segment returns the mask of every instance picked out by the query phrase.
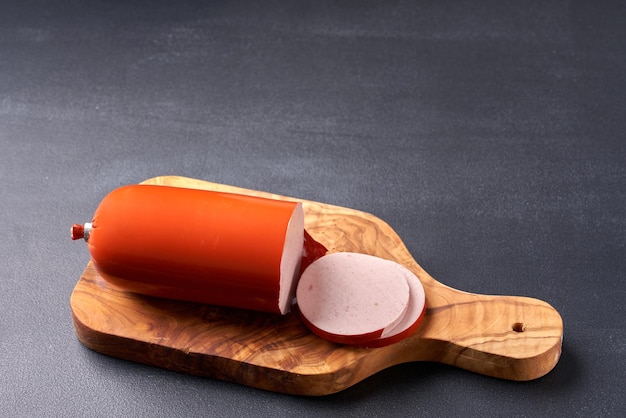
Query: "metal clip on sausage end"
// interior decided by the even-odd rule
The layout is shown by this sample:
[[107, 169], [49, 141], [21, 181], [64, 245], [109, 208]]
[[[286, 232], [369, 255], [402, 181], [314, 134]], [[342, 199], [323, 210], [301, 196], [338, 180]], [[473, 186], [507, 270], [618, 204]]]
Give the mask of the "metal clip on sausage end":
[[83, 240], [88, 241], [92, 225], [91, 223], [85, 223], [84, 225], [74, 224], [72, 225], [71, 230], [71, 236], [72, 240], [85, 239]]

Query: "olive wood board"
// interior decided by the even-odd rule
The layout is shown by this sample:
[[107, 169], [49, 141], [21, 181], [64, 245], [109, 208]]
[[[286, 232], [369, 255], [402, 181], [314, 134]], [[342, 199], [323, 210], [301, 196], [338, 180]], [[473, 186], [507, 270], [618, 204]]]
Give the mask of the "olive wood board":
[[439, 362], [497, 378], [523, 381], [541, 377], [554, 368], [561, 354], [563, 324], [559, 313], [546, 302], [528, 297], [479, 295], [454, 289], [438, 282], [417, 264], [396, 232], [384, 221], [371, 214], [351, 209], [177, 176], [163, 176], [150, 179], [143, 183], [220, 191], [261, 196], [270, 198], [302, 201], [305, 213], [305, 228], [313, 238], [328, 248], [329, 253], [343, 251], [364, 253], [398, 262], [414, 272], [425, 287], [426, 309], [423, 323], [413, 335], [395, 344], [378, 348], [364, 348], [336, 344], [317, 337], [308, 330], [295, 312], [283, 316], [239, 309], [153, 298], [130, 293], [105, 281], [97, 272], [90, 260], [70, 296], [72, 317], [78, 339], [87, 347], [103, 354], [193, 375], [210, 377], [263, 389], [297, 395], [324, 395], [341, 391], [386, 368], [403, 363], [417, 361]]

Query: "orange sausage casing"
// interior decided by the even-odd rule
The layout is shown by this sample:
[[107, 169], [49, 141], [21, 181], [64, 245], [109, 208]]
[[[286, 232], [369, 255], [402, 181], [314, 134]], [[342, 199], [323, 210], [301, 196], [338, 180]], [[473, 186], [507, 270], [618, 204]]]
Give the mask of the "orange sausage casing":
[[118, 188], [104, 198], [94, 214], [87, 240], [92, 259], [97, 270], [105, 279], [130, 291], [146, 295], [284, 314], [290, 310], [303, 251], [304, 215], [301, 203], [275, 200], [243, 195], [165, 186], [133, 185]]

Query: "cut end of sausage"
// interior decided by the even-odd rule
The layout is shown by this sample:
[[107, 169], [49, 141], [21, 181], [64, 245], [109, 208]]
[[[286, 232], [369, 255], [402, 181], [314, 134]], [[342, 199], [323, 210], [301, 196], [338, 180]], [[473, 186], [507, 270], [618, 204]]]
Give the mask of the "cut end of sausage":
[[348, 252], [326, 255], [312, 263], [303, 273], [298, 284], [296, 297], [300, 313], [306, 325], [317, 335], [334, 342], [359, 345], [391, 335], [400, 328], [404, 328], [404, 322], [410, 303], [410, 286], [409, 281], [414, 275], [409, 270], [395, 262], [368, 255]]
[[293, 213], [287, 227], [280, 267], [280, 285], [278, 305], [280, 313], [284, 315], [289, 312], [292, 304], [300, 271], [300, 266], [303, 254], [304, 230], [304, 212], [301, 202], [294, 207]]

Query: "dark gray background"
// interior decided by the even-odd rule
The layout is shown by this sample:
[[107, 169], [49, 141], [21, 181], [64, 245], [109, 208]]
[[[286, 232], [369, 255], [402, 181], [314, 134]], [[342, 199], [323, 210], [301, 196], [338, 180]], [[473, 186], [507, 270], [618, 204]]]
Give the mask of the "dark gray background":
[[[261, 416], [552, 415], [617, 416], [626, 413], [624, 396], [626, 341], [625, 311], [626, 174], [625, 117], [626, 31], [624, 2], [529, 1], [369, 2], [111, 1], [0, 1], [0, 416]], [[166, 174], [177, 174], [371, 211], [397, 230], [418, 262], [439, 281], [470, 292], [530, 296], [548, 301], [564, 316], [565, 337], [561, 362], [544, 379], [523, 383], [503, 381], [436, 364], [416, 363], [393, 367], [339, 394], [320, 398], [295, 397], [170, 372], [102, 356], [83, 347], [75, 338], [69, 307], [69, 295], [89, 258], [85, 244], [69, 241], [69, 225], [88, 221], [103, 196], [115, 187]]]

